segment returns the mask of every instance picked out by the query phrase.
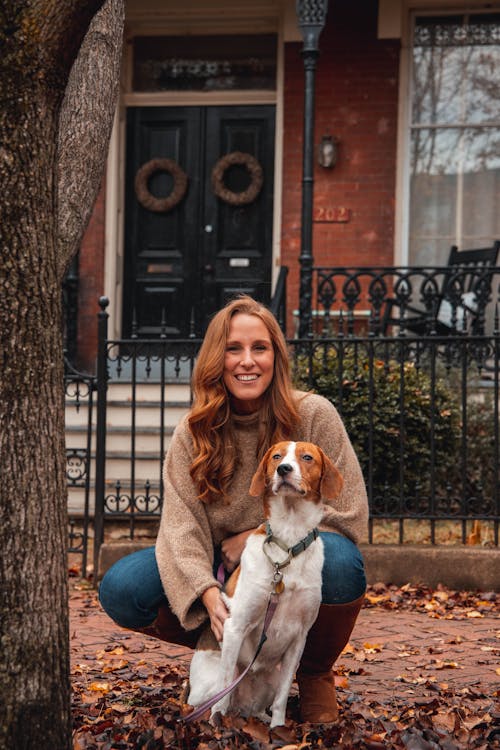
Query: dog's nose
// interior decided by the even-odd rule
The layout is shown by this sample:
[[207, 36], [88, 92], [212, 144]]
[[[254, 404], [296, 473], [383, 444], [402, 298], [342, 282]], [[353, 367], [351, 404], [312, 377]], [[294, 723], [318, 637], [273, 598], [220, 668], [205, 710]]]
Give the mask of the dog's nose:
[[285, 463], [281, 463], [277, 468], [277, 471], [278, 475], [282, 477], [289, 473], [293, 471], [293, 467], [289, 464]]

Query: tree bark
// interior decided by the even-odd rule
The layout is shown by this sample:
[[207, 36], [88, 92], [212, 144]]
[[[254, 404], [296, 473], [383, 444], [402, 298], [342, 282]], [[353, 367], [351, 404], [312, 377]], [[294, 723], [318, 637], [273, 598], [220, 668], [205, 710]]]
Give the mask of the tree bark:
[[84, 231], [88, 223], [99, 188], [108, 147], [118, 95], [123, 41], [124, 0], [108, 0], [93, 19], [69, 78], [61, 111], [58, 143], [59, 203], [58, 231], [63, 255], [70, 259], [79, 245]]
[[[76, 245], [59, 241], [57, 146], [61, 108], [71, 69], [93, 17], [104, 0], [3, 0], [0, 12], [0, 210], [0, 720], [0, 749], [58, 750], [70, 747], [69, 650], [67, 591], [67, 532], [62, 349], [61, 284], [63, 272]], [[104, 164], [93, 178], [98, 185]], [[73, 228], [73, 240], [77, 244], [78, 232]]]

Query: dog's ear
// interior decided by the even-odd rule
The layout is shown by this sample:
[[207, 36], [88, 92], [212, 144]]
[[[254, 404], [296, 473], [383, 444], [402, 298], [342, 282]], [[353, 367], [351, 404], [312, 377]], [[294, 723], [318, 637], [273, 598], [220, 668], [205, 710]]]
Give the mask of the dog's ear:
[[343, 478], [328, 456], [321, 450], [323, 462], [323, 470], [320, 487], [321, 496], [327, 499], [334, 499], [340, 494], [343, 484]]
[[266, 487], [266, 470], [269, 457], [271, 453], [271, 449], [269, 449], [262, 459], [252, 479], [249, 491], [249, 495], [253, 497], [259, 497], [263, 495]]

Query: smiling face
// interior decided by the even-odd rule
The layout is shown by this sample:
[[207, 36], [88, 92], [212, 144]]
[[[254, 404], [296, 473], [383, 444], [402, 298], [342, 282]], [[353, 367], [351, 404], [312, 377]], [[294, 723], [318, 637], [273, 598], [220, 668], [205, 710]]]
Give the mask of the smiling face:
[[226, 386], [232, 397], [231, 402], [234, 409], [238, 413], [251, 413], [258, 410], [262, 402], [262, 397], [272, 381], [274, 373], [274, 349], [268, 329], [259, 317], [242, 313], [237, 313], [231, 319], [225, 353], [223, 379]]

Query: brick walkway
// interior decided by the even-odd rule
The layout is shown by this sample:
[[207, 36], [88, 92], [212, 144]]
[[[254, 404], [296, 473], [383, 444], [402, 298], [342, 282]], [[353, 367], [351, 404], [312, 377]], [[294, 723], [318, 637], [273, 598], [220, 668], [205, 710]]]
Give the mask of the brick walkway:
[[[433, 619], [424, 613], [404, 611], [390, 611], [379, 608], [363, 608], [351, 638], [349, 649], [339, 659], [341, 700], [361, 699], [367, 704], [372, 700], [383, 703], [393, 700], [406, 704], [427, 696], [434, 683], [439, 686], [448, 685], [454, 692], [470, 689], [493, 696], [500, 693], [500, 619], [494, 615], [465, 620]], [[100, 609], [93, 592], [73, 590], [70, 597], [71, 659], [73, 671], [88, 670], [93, 679], [99, 679], [99, 652], [104, 650], [111, 656], [115, 648], [119, 653], [116, 658], [126, 659], [129, 665], [160, 666], [176, 664], [182, 674], [187, 673], [191, 653], [189, 649], [169, 644], [119, 628]]]

